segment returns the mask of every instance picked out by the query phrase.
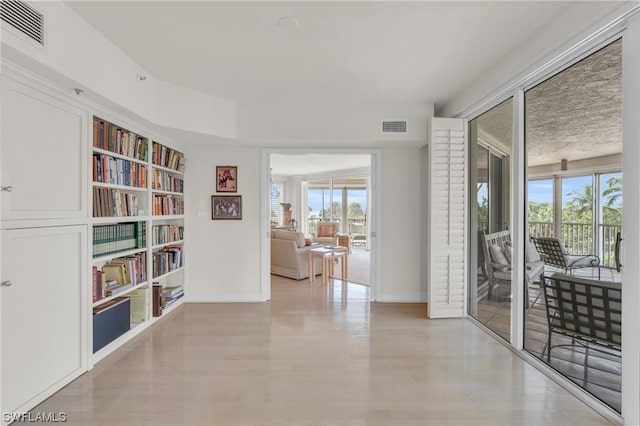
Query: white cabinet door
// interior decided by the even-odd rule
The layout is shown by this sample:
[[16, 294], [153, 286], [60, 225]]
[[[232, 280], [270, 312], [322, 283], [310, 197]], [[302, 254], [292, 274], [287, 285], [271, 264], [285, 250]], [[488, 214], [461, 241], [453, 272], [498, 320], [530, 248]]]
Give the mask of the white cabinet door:
[[[86, 217], [87, 195], [86, 163], [87, 113], [71, 105], [24, 85], [3, 78], [0, 88], [2, 123], [0, 127], [0, 139], [2, 143], [0, 155], [1, 162], [2, 210], [2, 220], [79, 218]], [[6, 189], [11, 186], [11, 193]]]
[[1, 412], [12, 412], [30, 409], [86, 370], [87, 348], [87, 313], [88, 306], [87, 285], [87, 225], [7, 230], [2, 230], [2, 284], [0, 288], [1, 310]]

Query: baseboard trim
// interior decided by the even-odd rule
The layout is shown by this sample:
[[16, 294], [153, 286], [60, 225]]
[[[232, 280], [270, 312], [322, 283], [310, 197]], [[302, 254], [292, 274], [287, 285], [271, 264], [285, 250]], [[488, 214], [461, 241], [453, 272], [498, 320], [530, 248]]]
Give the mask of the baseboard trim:
[[196, 297], [190, 296], [185, 296], [185, 302], [190, 303], [260, 303], [268, 301], [260, 297], [260, 295], [232, 295], [216, 296], [205, 295]]

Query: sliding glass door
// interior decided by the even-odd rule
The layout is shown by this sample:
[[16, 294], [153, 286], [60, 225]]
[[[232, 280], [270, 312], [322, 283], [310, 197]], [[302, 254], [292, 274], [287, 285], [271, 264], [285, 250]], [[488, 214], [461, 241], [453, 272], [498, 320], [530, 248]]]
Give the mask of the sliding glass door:
[[[524, 235], [527, 256], [543, 256], [545, 275], [571, 274], [590, 283], [582, 293], [574, 282], [570, 295], [562, 295], [562, 301], [554, 300], [554, 296], [561, 293], [560, 287], [547, 291], [533, 280], [528, 288], [530, 302], [524, 317], [524, 349], [619, 412], [621, 408], [621, 344], [614, 335], [620, 336], [621, 300], [599, 300], [598, 285], [621, 289], [621, 274], [614, 269], [616, 254], [616, 236], [622, 230], [622, 44], [619, 39], [526, 91], [524, 96], [526, 169], [528, 180], [528, 235]], [[560, 317], [554, 306], [566, 307], [572, 303], [574, 307], [567, 317], [577, 318], [581, 312], [594, 312], [579, 328], [579, 335], [564, 335], [554, 319]], [[579, 268], [567, 268], [550, 261], [552, 254], [542, 243], [533, 249], [529, 237], [553, 237], [557, 239], [558, 259], [568, 262], [596, 259]], [[594, 310], [603, 303], [615, 310], [613, 322], [606, 320]], [[588, 343], [579, 336], [591, 333], [599, 335]], [[609, 329], [605, 335], [598, 334], [601, 327]]]
[[[506, 340], [510, 340], [511, 300], [510, 253], [510, 195], [513, 112], [513, 101], [509, 99], [469, 122], [470, 148], [470, 214], [469, 257], [470, 269], [468, 299], [468, 310], [469, 314]], [[498, 254], [502, 255], [499, 260], [506, 262], [502, 267], [495, 266]]]

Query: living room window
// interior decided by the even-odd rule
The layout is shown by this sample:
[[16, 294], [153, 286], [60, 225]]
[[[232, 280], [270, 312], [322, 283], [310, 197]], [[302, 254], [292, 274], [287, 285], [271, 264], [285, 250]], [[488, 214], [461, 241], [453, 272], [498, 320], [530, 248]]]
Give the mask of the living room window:
[[273, 184], [272, 182], [271, 189], [271, 223], [277, 225], [281, 223], [281, 208], [280, 204], [282, 202], [283, 184]]

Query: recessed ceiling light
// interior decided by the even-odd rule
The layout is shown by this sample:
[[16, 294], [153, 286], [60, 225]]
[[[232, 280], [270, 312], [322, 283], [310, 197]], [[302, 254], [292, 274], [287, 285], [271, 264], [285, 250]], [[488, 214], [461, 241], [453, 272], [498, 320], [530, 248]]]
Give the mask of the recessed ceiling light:
[[281, 29], [288, 30], [292, 30], [298, 27], [299, 25], [298, 21], [294, 18], [290, 16], [283, 16], [278, 19], [277, 24]]

